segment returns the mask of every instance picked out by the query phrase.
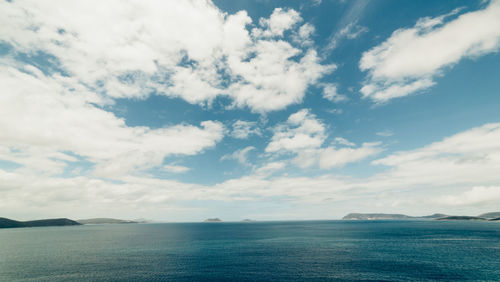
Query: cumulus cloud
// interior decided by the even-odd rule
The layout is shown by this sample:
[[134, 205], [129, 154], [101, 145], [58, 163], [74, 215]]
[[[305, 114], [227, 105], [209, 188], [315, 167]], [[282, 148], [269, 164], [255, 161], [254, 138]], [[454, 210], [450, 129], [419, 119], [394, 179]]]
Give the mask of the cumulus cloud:
[[335, 137], [334, 142], [347, 148], [337, 148], [334, 146], [323, 147], [324, 143], [327, 137], [325, 125], [313, 114], [307, 108], [290, 115], [286, 123], [278, 125], [275, 129], [273, 137], [265, 149], [267, 153], [276, 153], [281, 154], [292, 153], [296, 157], [291, 161], [296, 165], [303, 168], [310, 167], [316, 165], [323, 169], [328, 169], [334, 167], [340, 167], [348, 163], [359, 161], [382, 151], [379, 147], [380, 143], [364, 143], [361, 147], [353, 148], [355, 144], [341, 137]]
[[231, 134], [232, 137], [239, 139], [247, 139], [249, 136], [254, 135], [258, 135], [260, 136], [262, 134], [260, 129], [257, 124], [257, 122], [253, 122], [240, 120], [235, 121], [232, 126], [233, 128]]
[[260, 36], [267, 36], [271, 37], [274, 36], [278, 36], [282, 37], [284, 32], [288, 30], [298, 23], [302, 21], [302, 19], [299, 14], [295, 10], [291, 9], [285, 10], [281, 8], [276, 8], [271, 15], [269, 19], [263, 18], [260, 19], [260, 25], [265, 29], [255, 29], [253, 33], [257, 33]]
[[144, 98], [153, 93], [181, 98], [193, 104], [211, 103], [218, 95], [229, 97], [235, 107], [248, 107], [256, 113], [282, 109], [302, 100], [308, 87], [314, 84], [324, 75], [334, 70], [334, 65], [322, 65], [313, 47], [303, 42], [310, 42], [310, 24], [303, 23], [299, 13], [292, 9], [284, 10], [277, 7], [269, 18], [263, 18], [255, 24], [244, 10], [232, 15], [221, 12], [211, 1], [112, 1], [104, 3], [99, 1], [58, 1], [49, 3], [37, 2], [1, 1], [0, 6], [0, 32], [4, 43], [10, 45], [16, 53], [52, 55], [53, 71], [59, 70], [66, 75], [73, 77], [80, 85], [108, 98]]
[[475, 58], [492, 52], [496, 52], [500, 46], [500, 1], [494, 0], [489, 3], [487, 7], [481, 10], [465, 13], [452, 20], [444, 21], [458, 13], [460, 9], [455, 10], [448, 14], [434, 18], [422, 18], [411, 28], [404, 28], [396, 30], [385, 42], [364, 53], [359, 63], [360, 69], [369, 73], [361, 90], [363, 97], [370, 98], [377, 102], [385, 102], [391, 99], [409, 95], [429, 88], [435, 84], [435, 78], [443, 74], [446, 70], [465, 58]]
[[276, 127], [274, 134], [270, 142], [266, 148], [266, 152], [270, 152], [289, 151], [296, 152], [307, 149], [311, 149], [320, 147], [326, 137], [324, 124], [316, 119], [315, 115], [310, 113], [308, 109], [304, 109], [293, 114], [288, 118], [287, 122]]

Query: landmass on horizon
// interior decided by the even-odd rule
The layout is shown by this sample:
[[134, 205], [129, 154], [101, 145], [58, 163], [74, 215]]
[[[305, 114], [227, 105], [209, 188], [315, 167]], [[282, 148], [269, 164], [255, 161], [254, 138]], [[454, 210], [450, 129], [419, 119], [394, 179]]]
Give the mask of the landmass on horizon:
[[140, 223], [144, 223], [144, 222], [132, 220], [127, 220], [108, 218], [93, 218], [89, 219], [84, 219], [76, 220], [78, 223], [83, 224], [127, 224]]
[[443, 214], [437, 213], [432, 215], [424, 216], [410, 216], [403, 214], [396, 214], [374, 213], [349, 213], [341, 219], [346, 220], [420, 220], [424, 219], [445, 220], [475, 220], [496, 221], [500, 220], [500, 212], [491, 212], [487, 213], [484, 213], [477, 216], [454, 216]]
[[58, 226], [62, 226], [83, 225], [76, 221], [65, 218], [51, 219], [47, 219], [28, 221], [19, 221], [13, 220], [6, 218], [0, 218], [0, 228], [12, 228], [33, 227], [37, 227]]
[[[89, 225], [98, 224], [127, 224], [150, 223], [152, 222], [144, 219], [136, 220], [127, 220], [108, 218], [97, 218], [74, 220], [65, 218], [36, 220], [30, 221], [18, 221], [0, 217], [0, 228], [40, 227], [55, 226]], [[500, 221], [500, 212], [489, 212], [474, 216], [454, 216], [438, 213], [426, 216], [410, 216], [403, 214], [368, 213], [350, 213], [342, 218], [342, 220], [469, 220], [492, 221]], [[202, 222], [222, 222], [221, 218], [207, 218]], [[255, 220], [248, 219], [244, 219], [239, 222], [255, 222]]]

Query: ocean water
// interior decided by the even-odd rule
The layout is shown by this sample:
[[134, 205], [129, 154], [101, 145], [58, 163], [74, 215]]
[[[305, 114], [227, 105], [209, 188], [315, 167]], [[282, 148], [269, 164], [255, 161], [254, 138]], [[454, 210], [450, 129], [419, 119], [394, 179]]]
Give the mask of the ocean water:
[[101, 225], [7, 229], [0, 229], [0, 281], [164, 281], [269, 281], [380, 280], [479, 280], [500, 281], [500, 222], [442, 221], [303, 221], [295, 222], [208, 223], [137, 224], [133, 225]]

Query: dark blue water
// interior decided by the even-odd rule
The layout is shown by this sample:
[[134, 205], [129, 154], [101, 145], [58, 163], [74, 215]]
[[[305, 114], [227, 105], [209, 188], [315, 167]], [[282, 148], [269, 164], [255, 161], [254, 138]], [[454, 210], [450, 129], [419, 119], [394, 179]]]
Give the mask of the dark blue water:
[[227, 280], [239, 281], [252, 280], [426, 280], [500, 280], [500, 222], [386, 221], [371, 222], [347, 221], [311, 221], [307, 222], [213, 223], [150, 224], [136, 225], [105, 225], [8, 229], [0, 230], [0, 281], [21, 280], [25, 281], [124, 280], [181, 280], [185, 281], [208, 280], [220, 281]]

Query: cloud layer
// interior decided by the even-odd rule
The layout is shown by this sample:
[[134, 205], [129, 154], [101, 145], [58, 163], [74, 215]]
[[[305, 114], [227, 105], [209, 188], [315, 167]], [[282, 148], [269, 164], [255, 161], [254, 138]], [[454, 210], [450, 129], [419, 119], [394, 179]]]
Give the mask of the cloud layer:
[[[500, 123], [483, 125], [457, 134], [418, 149], [394, 153], [373, 162], [374, 166], [388, 166], [387, 170], [366, 178], [356, 178], [338, 175], [324, 174], [317, 177], [297, 177], [275, 174], [285, 167], [284, 162], [270, 162], [252, 174], [213, 185], [188, 184], [170, 180], [149, 178], [142, 176], [125, 176], [121, 178], [122, 184], [83, 176], [67, 178], [37, 175], [24, 171], [15, 170], [11, 172], [0, 170], [1, 191], [4, 201], [0, 202], [0, 209], [6, 210], [33, 211], [54, 212], [54, 208], [75, 214], [82, 213], [91, 206], [95, 212], [122, 213], [125, 209], [155, 217], [159, 211], [171, 210], [170, 215], [176, 214], [175, 210], [183, 208], [176, 203], [185, 201], [228, 202], [243, 204], [270, 201], [278, 197], [283, 200], [278, 205], [293, 203], [296, 214], [288, 215], [297, 218], [314, 216], [318, 218], [340, 217], [355, 204], [358, 212], [402, 210], [403, 206], [407, 212], [415, 214], [450, 211], [459, 206], [461, 211], [476, 210], [478, 204], [485, 210], [497, 208], [500, 161]], [[203, 210], [190, 212], [203, 218]], [[252, 212], [259, 214], [257, 205]], [[78, 210], [73, 206], [78, 201]], [[279, 215], [268, 214], [271, 218]], [[29, 208], [20, 209], [28, 204]]]
[[0, 98], [0, 111], [2, 115], [0, 122], [0, 158], [21, 164], [26, 169], [33, 169], [42, 173], [61, 174], [68, 163], [84, 160], [95, 165], [93, 175], [102, 177], [113, 178], [161, 165], [165, 157], [171, 155], [193, 155], [213, 146], [223, 138], [224, 127], [220, 122], [212, 121], [201, 122], [200, 126], [182, 125], [153, 129], [146, 127], [128, 127], [124, 120], [118, 118], [111, 113], [96, 107], [92, 102], [96, 100], [95, 95], [76, 89], [68, 89], [65, 85], [72, 84], [73, 78], [58, 76], [46, 76], [39, 70], [31, 66], [21, 70], [8, 66], [0, 66], [0, 83], [4, 89]]

